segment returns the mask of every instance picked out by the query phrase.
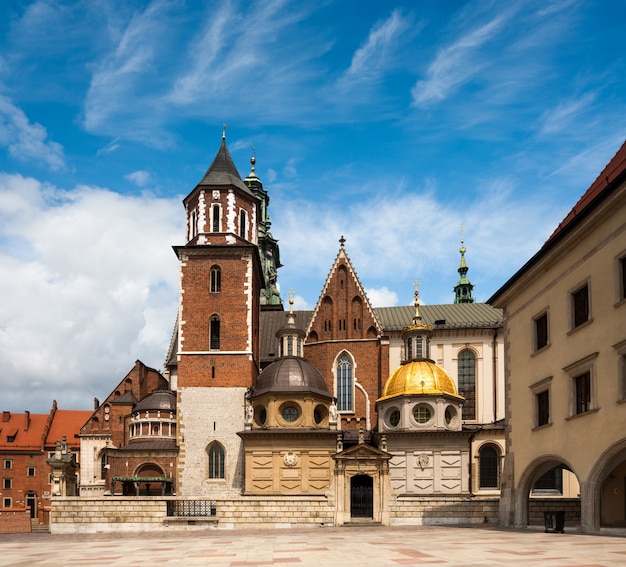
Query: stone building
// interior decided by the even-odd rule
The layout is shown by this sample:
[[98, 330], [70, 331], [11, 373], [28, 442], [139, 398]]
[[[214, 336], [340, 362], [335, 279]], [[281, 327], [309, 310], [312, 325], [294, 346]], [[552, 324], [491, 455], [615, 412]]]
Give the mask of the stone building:
[[503, 477], [500, 522], [506, 526], [525, 526], [529, 521], [528, 503], [539, 485], [547, 493], [567, 494], [567, 485], [571, 486], [571, 501], [552, 502], [551, 509], [569, 515], [573, 506], [579, 506], [582, 531], [614, 530], [623, 534], [626, 524], [626, 148], [625, 143], [538, 252], [496, 292], [489, 302], [505, 311], [507, 450]]
[[[276, 278], [280, 262], [278, 243], [271, 234], [268, 210], [269, 197], [255, 171], [254, 158], [249, 176], [242, 180], [232, 160], [224, 136], [217, 155], [199, 183], [183, 201], [187, 221], [186, 244], [173, 247], [179, 260], [181, 288], [179, 311], [163, 374], [138, 363], [94, 412], [81, 431], [83, 462], [81, 496], [175, 494], [178, 499], [216, 501], [216, 513], [232, 522], [278, 524], [318, 521], [340, 525], [351, 521], [384, 523], [449, 523], [495, 521], [504, 443], [504, 403], [501, 311], [474, 301], [463, 245], [452, 304], [420, 307], [419, 325], [415, 327], [416, 306], [373, 308], [350, 260], [343, 236], [314, 310], [305, 311], [284, 310]], [[263, 510], [289, 508], [289, 522]], [[417, 392], [414, 381], [428, 380]]]

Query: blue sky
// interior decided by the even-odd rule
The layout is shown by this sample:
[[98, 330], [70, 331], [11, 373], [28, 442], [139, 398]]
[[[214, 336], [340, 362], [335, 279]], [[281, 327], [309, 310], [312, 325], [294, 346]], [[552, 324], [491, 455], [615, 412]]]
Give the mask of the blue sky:
[[282, 264], [278, 278], [284, 296], [293, 287], [298, 308], [313, 308], [344, 235], [349, 256], [374, 306], [410, 304], [416, 278], [425, 304], [452, 302], [462, 237], [476, 300], [485, 301], [537, 250], [622, 144], [626, 134], [626, 3], [607, 1], [338, 1], [302, 2], [41, 0], [35, 2], [6, 0], [0, 8], [0, 295], [0, 355], [4, 361], [1, 410], [47, 412], [55, 398], [63, 409], [89, 409], [93, 396], [104, 397], [137, 360], [161, 369], [172, 330], [178, 301], [178, 265], [170, 246], [184, 243], [183, 197], [198, 183], [218, 149], [225, 122], [229, 150], [243, 178], [247, 175], [254, 146], [258, 173], [269, 192], [273, 236], [279, 240]]

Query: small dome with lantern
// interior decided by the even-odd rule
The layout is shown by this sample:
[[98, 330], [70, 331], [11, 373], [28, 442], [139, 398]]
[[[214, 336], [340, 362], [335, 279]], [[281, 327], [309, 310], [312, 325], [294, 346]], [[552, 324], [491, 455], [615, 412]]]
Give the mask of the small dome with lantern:
[[290, 307], [286, 324], [277, 331], [279, 358], [272, 363], [260, 373], [248, 399], [248, 419], [246, 427], [251, 429], [284, 428], [327, 428], [336, 424], [333, 398], [323, 377], [315, 366], [303, 358], [302, 351], [305, 332], [296, 326], [293, 310], [293, 297], [289, 299]]
[[415, 295], [415, 313], [413, 324], [403, 329], [404, 353], [402, 363], [388, 378], [383, 388], [381, 397], [376, 402], [379, 419], [379, 431], [387, 433], [395, 431], [430, 431], [437, 430], [460, 431], [462, 403], [466, 399], [459, 394], [453, 380], [445, 370], [430, 359], [430, 340], [433, 330], [431, 326], [422, 321], [419, 311], [419, 293], [416, 286]]

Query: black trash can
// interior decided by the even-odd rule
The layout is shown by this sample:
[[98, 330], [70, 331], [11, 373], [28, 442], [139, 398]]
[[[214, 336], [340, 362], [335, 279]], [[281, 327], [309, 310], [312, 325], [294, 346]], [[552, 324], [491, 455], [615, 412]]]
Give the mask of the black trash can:
[[544, 511], [544, 515], [545, 533], [564, 533], [565, 513], [564, 511]]

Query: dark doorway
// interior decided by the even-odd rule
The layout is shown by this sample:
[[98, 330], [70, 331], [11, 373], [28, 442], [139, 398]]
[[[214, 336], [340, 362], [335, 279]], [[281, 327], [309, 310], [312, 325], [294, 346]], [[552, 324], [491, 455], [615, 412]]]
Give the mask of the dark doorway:
[[373, 518], [373, 478], [367, 475], [356, 475], [351, 478], [350, 482], [351, 504], [351, 518]]
[[36, 518], [37, 516], [37, 500], [36, 495], [32, 494], [27, 494], [26, 499], [26, 506], [30, 506], [30, 517], [32, 518]]

